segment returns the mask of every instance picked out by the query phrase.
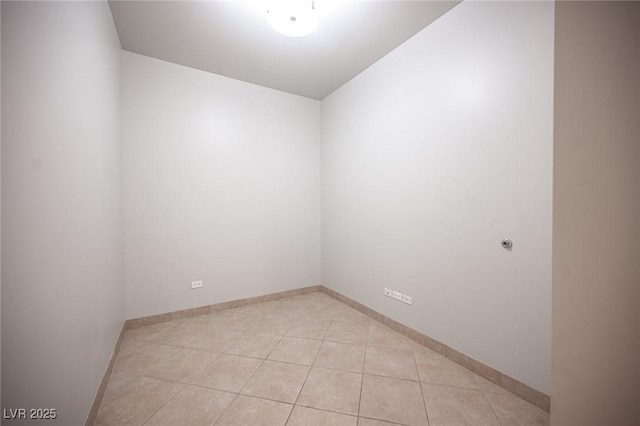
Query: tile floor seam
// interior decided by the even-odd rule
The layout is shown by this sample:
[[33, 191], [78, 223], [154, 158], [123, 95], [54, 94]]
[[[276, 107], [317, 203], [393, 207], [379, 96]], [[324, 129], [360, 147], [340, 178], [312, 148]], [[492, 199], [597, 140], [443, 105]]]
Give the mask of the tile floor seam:
[[[185, 383], [190, 385], [195, 378], [212, 364], [219, 358], [221, 354], [216, 352], [210, 352], [216, 354], [216, 357], [207, 365], [196, 373], [194, 375], [192, 380], [188, 382], [184, 382], [180, 381], [167, 379], [152, 375], [158, 368], [162, 362], [158, 363], [155, 367], [145, 374], [146, 377], [150, 377], [160, 379], [171, 381], [178, 383]], [[166, 361], [181, 350], [186, 349], [197, 350], [189, 348], [183, 347], [175, 353], [165, 360]], [[208, 352], [207, 350], [202, 352]]]
[[[169, 331], [173, 329], [179, 325], [181, 324], [175, 324], [174, 326], [168, 329], [163, 331], [157, 335], [149, 339], [150, 342], [153, 341]], [[133, 330], [135, 330], [134, 328]]]
[[[196, 385], [193, 383], [197, 377], [207, 369], [214, 363], [217, 361], [221, 354], [217, 352], [217, 356], [210, 363], [193, 375], [193, 378], [186, 384], [191, 385]], [[176, 381], [176, 383], [183, 383], [185, 382], [180, 382]], [[204, 386], [198, 385], [195, 386], [202, 387]], [[167, 380], [169, 379], [164, 379]]]
[[[298, 401], [311, 372], [317, 359], [317, 357], [324, 342], [324, 336], [321, 345], [316, 354], [303, 383], [294, 402], [294, 408], [298, 405]], [[294, 410], [292, 409], [285, 423], [285, 425], [288, 423]], [[325, 337], [329, 329], [333, 320], [333, 318], [330, 322], [330, 323], [329, 327], [325, 333]]]
[[294, 407], [298, 407], [307, 408], [314, 410], [322, 411], [324, 412], [338, 414], [345, 416], [354, 417], [357, 419], [358, 417], [357, 415], [345, 413], [343, 412], [335, 411], [324, 408], [318, 408], [305, 405], [301, 404], [295, 404]]
[[235, 395], [233, 399], [231, 401], [218, 417], [212, 426], [215, 426], [224, 415], [227, 411], [233, 404], [238, 397], [239, 395], [239, 393], [235, 393]]
[[420, 380], [420, 382], [425, 384], [445, 387], [458, 389], [467, 390], [476, 390], [474, 391], [483, 390], [480, 388], [473, 388], [448, 384], [441, 383], [425, 380]]
[[412, 426], [412, 425], [404, 423], [393, 422], [386, 420], [382, 420], [371, 417], [363, 416], [358, 416], [359, 420], [361, 418], [378, 422], [383, 422], [396, 426]]
[[365, 348], [362, 368], [362, 372], [360, 388], [360, 392], [358, 404], [358, 417], [360, 417], [360, 413], [364, 383], [364, 379], [366, 368], [366, 359], [368, 344], [367, 346], [368, 341], [370, 326], [368, 326], [367, 329], [367, 336], [365, 340]]
[[370, 373], [366, 372], [363, 374], [370, 376], [391, 379], [404, 381], [412, 383], [417, 383], [421, 382], [419, 380], [415, 380], [393, 376], [380, 374], [376, 373]]
[[480, 389], [482, 391], [483, 395], [496, 419], [498, 425], [502, 426], [502, 423], [495, 410], [490, 400], [487, 396], [487, 393], [482, 385], [482, 384], [479, 383]]
[[219, 353], [221, 352], [215, 351], [213, 351], [209, 349], [198, 347], [181, 345], [164, 343], [158, 343], [151, 341], [142, 341], [144, 342], [156, 344], [160, 345], [169, 346], [180, 348], [184, 348], [198, 350], [215, 353]]
[[[246, 335], [246, 330], [245, 332], [241, 332], [241, 333], [237, 339], [223, 350], [222, 349], [221, 353], [227, 353], [226, 351], [230, 349], [232, 347]], [[215, 329], [215, 325], [213, 328]]]
[[238, 393], [237, 395], [242, 397], [259, 399], [264, 401], [275, 402], [275, 403], [289, 405], [293, 407], [296, 405], [294, 404], [289, 402], [285, 402], [280, 400], [271, 399], [266, 397], [253, 395], [245, 394]]
[[[242, 391], [253, 378], [255, 375], [265, 363], [268, 359], [275, 349], [280, 343], [285, 336], [284, 335], [280, 335], [278, 341], [262, 361], [260, 364], [251, 375], [245, 382], [238, 392], [238, 394], [241, 394], [247, 396], [249, 395], [242, 394]], [[239, 355], [231, 355], [234, 356], [241, 356]], [[289, 325], [288, 329], [292, 326], [290, 325]], [[248, 357], [246, 358], [250, 358], [252, 357]], [[255, 359], [257, 358], [253, 358], [251, 359]], [[280, 401], [275, 401], [278, 402]]]
[[[357, 374], [364, 374], [362, 371], [358, 372], [350, 370], [345, 370], [333, 367], [319, 366], [313, 366], [311, 367], [319, 368], [332, 371], [343, 372]], [[383, 377], [388, 377], [386, 376], [380, 376]], [[298, 365], [302, 365], [300, 364], [295, 364]]]
[[178, 395], [189, 385], [187, 384], [186, 384], [177, 392], [164, 404], [157, 410], [150, 415], [146, 420], [142, 422], [142, 426], [146, 425], [154, 416], [166, 406]]
[[412, 348], [412, 350], [411, 351], [416, 369], [416, 370], [418, 377], [418, 381], [422, 398], [421, 397], [423, 404], [427, 420], [427, 426], [429, 426], [431, 422], [429, 419], [429, 413], [425, 399], [424, 390], [420, 377], [417, 359], [416, 358], [415, 353]]

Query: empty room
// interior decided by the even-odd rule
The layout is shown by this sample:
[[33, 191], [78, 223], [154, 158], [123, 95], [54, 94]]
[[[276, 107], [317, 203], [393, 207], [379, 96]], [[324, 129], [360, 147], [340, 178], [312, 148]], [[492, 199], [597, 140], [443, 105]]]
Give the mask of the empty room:
[[640, 413], [640, 1], [481, 1], [234, 0], [212, 1], [1, 1], [1, 304], [1, 423], [5, 425], [210, 425], [451, 426], [473, 425], [634, 426]]

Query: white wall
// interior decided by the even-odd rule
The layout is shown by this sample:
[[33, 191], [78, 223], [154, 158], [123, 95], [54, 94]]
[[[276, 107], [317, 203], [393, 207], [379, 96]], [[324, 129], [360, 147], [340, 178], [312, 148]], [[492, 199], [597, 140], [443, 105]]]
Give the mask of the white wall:
[[640, 2], [587, 2], [557, 2], [556, 7], [556, 53], [554, 139], [553, 318], [553, 390], [551, 402], [552, 424], [560, 426], [637, 425], [640, 417], [640, 255], [640, 84], [640, 57], [638, 47], [640, 36]]
[[[59, 418], [46, 424], [79, 425], [84, 423], [107, 365], [123, 322], [122, 245], [122, 196], [120, 122], [120, 46], [107, 2], [2, 2], [2, 368], [2, 408], [57, 408]], [[17, 424], [32, 423], [18, 419]]]
[[[123, 56], [123, 106], [126, 318], [134, 318], [320, 284], [320, 106], [319, 102], [124, 51]], [[191, 290], [190, 282], [203, 279], [204, 288]]]
[[[323, 101], [323, 284], [544, 392], [550, 392], [552, 118], [553, 76], [553, 3], [538, 2], [466, 2], [458, 6]], [[383, 286], [413, 296], [413, 307], [383, 296]], [[511, 252], [499, 246], [503, 236], [515, 241]]]

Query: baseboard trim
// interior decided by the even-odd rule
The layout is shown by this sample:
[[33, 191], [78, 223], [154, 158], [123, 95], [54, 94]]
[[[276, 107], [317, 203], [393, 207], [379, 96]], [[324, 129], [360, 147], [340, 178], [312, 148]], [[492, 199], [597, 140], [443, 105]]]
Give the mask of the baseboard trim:
[[284, 298], [302, 295], [320, 291], [320, 285], [319, 285], [273, 293], [266, 295], [234, 300], [226, 302], [166, 313], [150, 316], [126, 320], [125, 325], [126, 329], [131, 329], [174, 320], [187, 318], [200, 315], [236, 308], [243, 306], [277, 300]]
[[85, 424], [85, 426], [94, 426], [97, 417], [98, 411], [103, 399], [105, 391], [109, 382], [115, 363], [118, 354], [123, 340], [126, 329], [126, 322], [122, 327], [106, 370], [99, 387]]
[[210, 313], [222, 311], [239, 307], [317, 292], [321, 292], [351, 307], [422, 345], [442, 355], [463, 367], [473, 372], [545, 411], [550, 413], [550, 396], [533, 388], [430, 337], [400, 323], [370, 308], [323, 285], [317, 285], [302, 288], [204, 306], [133, 319], [125, 321], [121, 331], [108, 366], [87, 419], [86, 426], [93, 426], [116, 360], [126, 330]]
[[430, 337], [408, 327], [358, 302], [322, 285], [319, 289], [324, 293], [389, 327], [401, 334], [438, 353], [467, 369], [473, 372], [545, 411], [550, 413], [550, 396], [531, 387], [487, 365], [464, 354]]

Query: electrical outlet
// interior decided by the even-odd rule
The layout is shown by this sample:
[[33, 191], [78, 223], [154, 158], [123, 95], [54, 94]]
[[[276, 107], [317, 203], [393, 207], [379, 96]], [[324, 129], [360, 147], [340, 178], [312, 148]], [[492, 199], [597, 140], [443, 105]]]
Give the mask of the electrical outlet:
[[195, 281], [191, 283], [191, 288], [194, 289], [203, 287], [203, 281]]
[[400, 292], [394, 291], [393, 292], [392, 297], [397, 300], [402, 301], [402, 294]]
[[407, 304], [412, 305], [412, 297], [407, 295], [403, 295], [402, 297], [402, 301]]
[[393, 297], [392, 294], [392, 290], [388, 289], [389, 288], [384, 288], [384, 295], [388, 297]]

